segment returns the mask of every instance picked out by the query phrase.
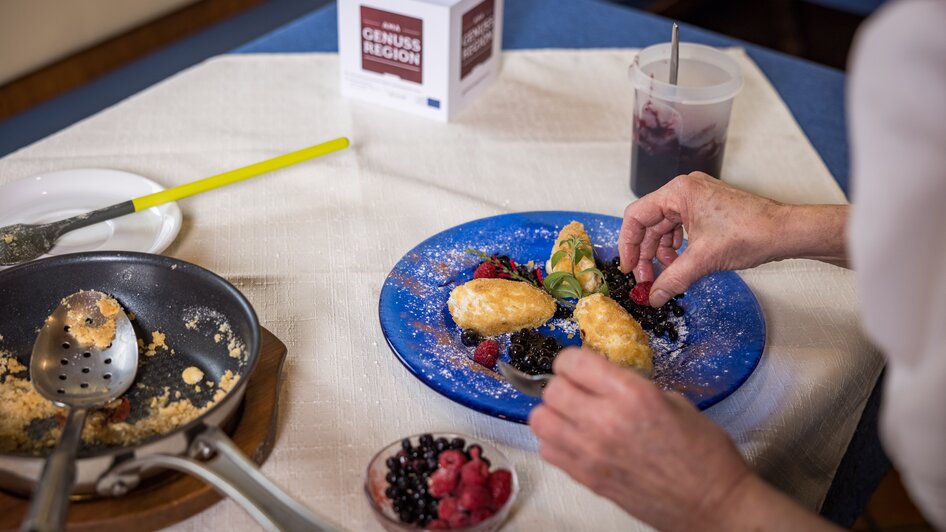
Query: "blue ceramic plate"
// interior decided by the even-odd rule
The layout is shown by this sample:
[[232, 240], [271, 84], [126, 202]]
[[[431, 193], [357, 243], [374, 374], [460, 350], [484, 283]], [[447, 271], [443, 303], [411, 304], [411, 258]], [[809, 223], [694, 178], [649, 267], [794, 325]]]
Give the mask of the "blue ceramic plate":
[[[393, 352], [416, 377], [438, 392], [459, 403], [492, 416], [523, 423], [538, 400], [519, 393], [508, 384], [501, 375], [471, 361], [472, 349], [461, 344], [459, 330], [446, 308], [451, 288], [470, 280], [479, 259], [463, 250], [471, 247], [492, 254], [504, 254], [523, 264], [531, 261], [544, 265], [560, 228], [574, 219], [583, 223], [594, 244], [596, 257], [608, 261], [617, 255], [617, 240], [621, 218], [580, 212], [548, 211], [509, 214], [476, 220], [439, 233], [418, 245], [397, 263], [382, 287], [379, 307], [382, 330]], [[734, 272], [722, 272], [700, 279], [680, 301], [686, 315], [674, 319], [680, 335], [676, 342], [652, 337], [655, 367], [653, 379], [661, 387], [682, 393], [702, 410], [727, 397], [747, 379], [759, 362], [766, 341], [763, 313], [752, 291]], [[574, 321], [553, 320], [539, 331], [556, 336], [565, 345], [581, 344]], [[508, 335], [499, 338], [503, 360], [507, 360]]]

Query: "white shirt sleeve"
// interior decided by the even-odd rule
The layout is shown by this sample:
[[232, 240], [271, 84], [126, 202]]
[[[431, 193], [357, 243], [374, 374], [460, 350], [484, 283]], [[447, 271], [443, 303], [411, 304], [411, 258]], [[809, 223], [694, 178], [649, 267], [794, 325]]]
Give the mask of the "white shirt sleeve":
[[850, 250], [863, 308], [863, 322], [867, 333], [887, 355], [888, 367], [881, 418], [881, 431], [885, 448], [901, 474], [911, 497], [935, 527], [946, 530], [946, 0], [902, 0], [891, 2], [866, 24], [856, 43], [849, 82], [849, 109], [853, 164], [854, 209], [850, 229]]

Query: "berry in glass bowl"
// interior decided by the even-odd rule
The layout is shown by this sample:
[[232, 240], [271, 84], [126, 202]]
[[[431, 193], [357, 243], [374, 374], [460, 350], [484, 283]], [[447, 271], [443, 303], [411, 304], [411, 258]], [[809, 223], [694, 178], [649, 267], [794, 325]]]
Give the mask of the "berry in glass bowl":
[[450, 433], [427, 433], [408, 437], [387, 445], [372, 458], [366, 471], [364, 489], [370, 505], [379, 523], [387, 531], [454, 530], [485, 532], [498, 529], [503, 523], [515, 501], [518, 490], [518, 480], [514, 469], [506, 457], [492, 445], [467, 436]]

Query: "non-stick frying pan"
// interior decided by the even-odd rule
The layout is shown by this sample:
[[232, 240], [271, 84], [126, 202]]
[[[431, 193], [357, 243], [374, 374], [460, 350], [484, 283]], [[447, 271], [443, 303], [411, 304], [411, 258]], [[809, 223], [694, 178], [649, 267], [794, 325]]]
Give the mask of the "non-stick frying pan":
[[[0, 271], [0, 351], [12, 352], [26, 368], [38, 329], [63, 297], [80, 290], [99, 290], [114, 296], [134, 318], [136, 333], [146, 345], [152, 342], [155, 330], [166, 335], [167, 350], [159, 349], [154, 356], [141, 356], [136, 383], [127, 394], [130, 404], [129, 424], [147, 414], [149, 401], [167, 388], [173, 401], [179, 394], [199, 407], [209, 402], [227, 371], [241, 378], [234, 387], [203, 414], [184, 425], [121, 447], [83, 445], [77, 463], [76, 496], [120, 496], [160, 468], [172, 468], [199, 476], [233, 498], [265, 525], [296, 529], [334, 528], [288, 497], [246, 460], [220, 429], [238, 409], [247, 378], [256, 365], [260, 347], [259, 325], [255, 312], [244, 296], [224, 279], [200, 267], [168, 257], [128, 252], [95, 252], [59, 256]], [[30, 493], [41, 473], [44, 457], [26, 453], [0, 454], [0, 489], [24, 495]], [[193, 365], [205, 374], [198, 385], [184, 383], [182, 372]], [[55, 419], [32, 423], [26, 433], [42, 433]]]

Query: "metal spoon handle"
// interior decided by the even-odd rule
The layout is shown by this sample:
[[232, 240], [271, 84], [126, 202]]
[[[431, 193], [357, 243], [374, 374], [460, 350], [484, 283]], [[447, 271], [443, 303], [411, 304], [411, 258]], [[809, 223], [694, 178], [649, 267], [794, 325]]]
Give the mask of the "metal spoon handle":
[[678, 81], [679, 59], [679, 27], [677, 23], [674, 23], [672, 27], [671, 52], [669, 82], [671, 85], [677, 85]]
[[75, 480], [76, 473], [75, 458], [78, 449], [81, 433], [87, 412], [86, 408], [71, 408], [69, 412], [58, 444], [47, 460], [41, 477], [32, 497], [31, 504], [25, 520], [20, 529], [24, 532], [55, 532], [63, 529], [69, 505], [69, 499]]
[[56, 230], [56, 237], [71, 231], [112, 219], [134, 213], [135, 209], [133, 202], [129, 200], [59, 221], [54, 223]]

